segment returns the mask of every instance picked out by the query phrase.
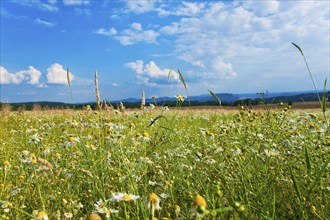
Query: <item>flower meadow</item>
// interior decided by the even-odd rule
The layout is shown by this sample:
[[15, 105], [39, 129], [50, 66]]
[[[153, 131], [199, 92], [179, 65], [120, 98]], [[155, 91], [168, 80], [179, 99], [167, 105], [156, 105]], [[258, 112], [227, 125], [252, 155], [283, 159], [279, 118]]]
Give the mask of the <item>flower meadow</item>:
[[227, 111], [220, 109], [211, 111], [167, 109], [163, 111], [158, 108], [133, 111], [120, 112], [116, 111], [94, 111], [90, 109], [82, 111], [40, 111], [19, 113], [13, 112], [0, 118], [0, 162], [0, 219], [155, 219], [330, 219], [330, 140], [329, 129], [326, 118], [320, 110], [293, 110], [288, 107], [279, 106], [273, 109], [259, 110], [247, 109], [243, 107], [237, 110]]

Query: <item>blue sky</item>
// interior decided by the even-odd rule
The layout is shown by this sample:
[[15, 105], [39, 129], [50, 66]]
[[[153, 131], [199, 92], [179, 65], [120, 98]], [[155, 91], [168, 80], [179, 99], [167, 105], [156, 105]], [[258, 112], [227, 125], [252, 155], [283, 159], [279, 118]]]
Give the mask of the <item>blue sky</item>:
[[[290, 43], [295, 42], [303, 48], [318, 88], [322, 89], [325, 78], [329, 77], [330, 2], [326, 0], [310, 1], [177, 1], [154, 0], [152, 1], [122, 0], [0, 0], [1, 28], [0, 101], [5, 102], [40, 101], [83, 102], [95, 100], [94, 79], [95, 69], [99, 74], [99, 83], [101, 99], [115, 100], [131, 97], [139, 98], [143, 88], [147, 97], [156, 96], [174, 96], [178, 93], [185, 94], [176, 69], [182, 72], [187, 83], [190, 95], [206, 94], [208, 89], [218, 93], [254, 93], [268, 91], [275, 92], [313, 90], [313, 86], [301, 55]], [[72, 99], [67, 83], [66, 68], [70, 68], [72, 88]], [[170, 79], [167, 72], [173, 69]]]

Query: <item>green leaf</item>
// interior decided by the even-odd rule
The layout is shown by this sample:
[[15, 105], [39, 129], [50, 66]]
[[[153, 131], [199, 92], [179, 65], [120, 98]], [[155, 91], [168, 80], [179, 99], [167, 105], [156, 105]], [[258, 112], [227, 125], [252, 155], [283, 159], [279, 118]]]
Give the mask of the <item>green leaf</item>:
[[181, 73], [179, 69], [178, 68], [178, 72], [181, 80], [186, 90], [187, 90], [187, 86], [184, 78], [182, 73]]
[[292, 42], [291, 43], [302, 53], [300, 54], [304, 55], [302, 50], [301, 47], [296, 44]]
[[309, 188], [309, 189], [306, 196], [306, 200], [308, 200], [309, 197], [313, 190], [316, 186], [318, 182], [319, 182], [321, 177], [325, 172], [330, 161], [330, 159], [328, 159], [328, 161], [322, 165], [321, 169], [320, 170], [317, 174], [317, 175], [315, 179]]
[[216, 213], [224, 213], [229, 211], [233, 211], [235, 209], [231, 206], [227, 206], [229, 207], [225, 207], [212, 210], [211, 212]]
[[294, 188], [297, 196], [299, 200], [300, 203], [301, 199], [300, 191], [295, 178], [292, 171], [292, 167], [290, 165], [290, 172], [293, 183]]
[[152, 126], [158, 119], [163, 118], [167, 121], [167, 118], [165, 116], [161, 115], [158, 116], [150, 123], [148, 127]]
[[215, 93], [214, 93], [210, 90], [207, 91], [213, 96], [213, 98], [217, 100], [219, 104], [220, 107], [221, 105], [221, 101]]
[[310, 175], [311, 175], [311, 165], [309, 156], [308, 151], [306, 145], [305, 147], [305, 156], [306, 164], [307, 174]]
[[327, 79], [325, 79], [323, 92], [322, 101], [322, 110], [324, 114], [326, 110], [326, 89]]
[[171, 68], [168, 74], [168, 81], [170, 79], [170, 75], [172, 71], [172, 68]]

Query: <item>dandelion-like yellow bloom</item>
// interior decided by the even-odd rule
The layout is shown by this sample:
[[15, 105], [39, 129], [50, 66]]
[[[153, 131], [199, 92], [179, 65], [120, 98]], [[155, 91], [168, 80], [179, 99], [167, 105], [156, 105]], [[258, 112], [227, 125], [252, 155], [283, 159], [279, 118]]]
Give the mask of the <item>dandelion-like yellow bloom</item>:
[[181, 210], [180, 206], [176, 205], [174, 207], [175, 211], [176, 219], [178, 219], [179, 214]]
[[148, 209], [151, 209], [151, 217], [154, 218], [154, 215], [155, 209], [159, 210], [160, 208], [160, 200], [158, 196], [154, 193], [151, 193], [148, 197]]
[[151, 136], [146, 132], [144, 132], [143, 135], [144, 138], [149, 138]]
[[316, 212], [316, 208], [313, 204], [311, 207], [313, 213], [314, 212], [315, 213]]
[[48, 215], [46, 211], [41, 211], [37, 214], [36, 219], [39, 220], [48, 220]]
[[194, 200], [191, 205], [192, 206], [198, 207], [198, 206], [200, 207], [204, 207], [205, 209], [207, 205], [205, 199], [201, 196], [197, 194]]
[[75, 141], [75, 138], [71, 136], [68, 138], [69, 143], [70, 142], [71, 143]]
[[207, 206], [206, 201], [203, 197], [198, 194], [197, 194], [195, 198], [191, 204], [191, 208], [190, 211], [192, 215], [192, 216], [196, 216], [198, 218], [202, 218], [210, 212], [206, 209]]
[[102, 220], [102, 219], [99, 215], [95, 213], [91, 213], [88, 217], [87, 219], [90, 220]]
[[152, 205], [159, 206], [160, 199], [159, 198], [155, 193], [151, 193], [148, 197], [148, 201], [150, 205]]

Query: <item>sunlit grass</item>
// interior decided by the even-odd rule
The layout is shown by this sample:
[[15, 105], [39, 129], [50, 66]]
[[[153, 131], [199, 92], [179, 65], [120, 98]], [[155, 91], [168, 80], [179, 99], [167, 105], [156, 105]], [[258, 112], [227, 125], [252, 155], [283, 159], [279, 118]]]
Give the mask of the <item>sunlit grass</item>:
[[0, 119], [1, 149], [0, 160], [0, 194], [1, 202], [0, 215], [2, 219], [47, 219], [84, 219], [88, 217], [96, 219], [192, 219], [200, 218], [209, 219], [309, 219], [327, 219], [330, 215], [330, 179], [329, 173], [330, 137], [321, 111], [294, 111], [283, 104], [266, 111], [256, 111], [243, 108], [235, 111], [170, 110], [165, 112], [159, 108], [122, 114], [117, 112], [74, 111], [10, 113]]

